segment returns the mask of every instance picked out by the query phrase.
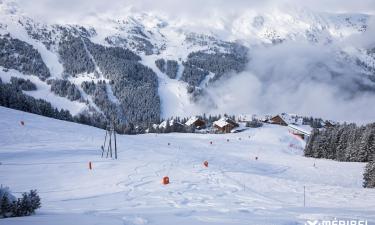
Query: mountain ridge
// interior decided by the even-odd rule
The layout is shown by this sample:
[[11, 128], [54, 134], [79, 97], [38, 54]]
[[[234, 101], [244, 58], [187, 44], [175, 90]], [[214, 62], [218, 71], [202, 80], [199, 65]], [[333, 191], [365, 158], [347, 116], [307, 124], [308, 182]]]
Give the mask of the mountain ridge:
[[[335, 89], [348, 90], [341, 95], [350, 97], [375, 92], [374, 71], [375, 56], [370, 49], [347, 47], [341, 43], [352, 35], [360, 35], [367, 32], [370, 15], [358, 14], [340, 14], [314, 13], [306, 9], [292, 10], [290, 14], [274, 9], [271, 14], [250, 11], [233, 20], [228, 40], [220, 39], [220, 32], [215, 33], [211, 31], [200, 33], [186, 29], [176, 21], [166, 21], [152, 14], [142, 13], [130, 14], [121, 19], [97, 17], [91, 20], [91, 25], [84, 21], [80, 24], [50, 24], [32, 19], [18, 9], [16, 1], [2, 1], [0, 8], [2, 21], [0, 25], [1, 40], [11, 46], [21, 46], [25, 49], [31, 48], [39, 54], [40, 65], [44, 64], [49, 71], [50, 76], [34, 74], [44, 80], [68, 80], [67, 84], [80, 92], [80, 97], [75, 100], [87, 105], [80, 112], [89, 116], [93, 113], [105, 118], [114, 117], [127, 123], [148, 123], [172, 116], [186, 116], [212, 111], [211, 107], [221, 110], [224, 103], [215, 100], [224, 97], [213, 93], [212, 89], [225, 87], [226, 80], [246, 72], [256, 73], [257, 79], [263, 82], [262, 71], [267, 65], [256, 65], [259, 56], [258, 52], [274, 51], [280, 46], [296, 44], [329, 49], [324, 57], [335, 57], [330, 62], [312, 59], [310, 63], [312, 68], [302, 80], [315, 81], [330, 85]], [[7, 61], [14, 61], [13, 55], [34, 61], [38, 58], [28, 56], [31, 50], [10, 49], [5, 50], [1, 57]], [[26, 62], [21, 65], [11, 65], [7, 63], [0, 63], [4, 74], [12, 68], [21, 72], [31, 63]], [[89, 82], [93, 81], [95, 85], [91, 94], [83, 90], [84, 81]], [[163, 60], [172, 67], [159, 66]], [[53, 106], [64, 109], [64, 105], [57, 105], [52, 101]], [[317, 72], [328, 75], [314, 77]], [[62, 97], [73, 98], [65, 93]], [[340, 65], [345, 65], [344, 69], [339, 69]], [[105, 81], [104, 89], [100, 83]], [[295, 83], [298, 89], [301, 83]], [[37, 69], [41, 66], [30, 66]]]

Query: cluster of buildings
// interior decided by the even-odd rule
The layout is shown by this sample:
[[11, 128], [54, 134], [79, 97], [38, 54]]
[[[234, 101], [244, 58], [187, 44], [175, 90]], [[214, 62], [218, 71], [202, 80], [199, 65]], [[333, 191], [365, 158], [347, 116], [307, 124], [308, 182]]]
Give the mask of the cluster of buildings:
[[[237, 120], [227, 117], [223, 117], [215, 121], [210, 123], [202, 118], [203, 117], [194, 116], [188, 119], [185, 123], [181, 123], [174, 120], [169, 121], [169, 126], [186, 127], [194, 127], [195, 130], [199, 132], [206, 133], [212, 132], [217, 133], [231, 133], [238, 132], [244, 129], [246, 122], [254, 121], [255, 120], [262, 123], [273, 124], [283, 126], [287, 126], [290, 132], [295, 135], [300, 137], [302, 139], [307, 140], [310, 135], [313, 128], [309, 125], [304, 124], [303, 118], [299, 116], [292, 114], [283, 113], [273, 116], [269, 116], [262, 118], [257, 117], [253, 115], [244, 115], [238, 116]], [[324, 125], [325, 127], [334, 126], [333, 122], [326, 121]], [[160, 125], [156, 125], [165, 128], [167, 122], [163, 121]]]
[[190, 118], [184, 123], [179, 122], [175, 120], [164, 121], [160, 124], [158, 125], [154, 124], [154, 128], [158, 127], [159, 128], [165, 128], [167, 127], [167, 123], [169, 122], [169, 126], [168, 127], [180, 128], [187, 127], [194, 127], [194, 130], [199, 131], [203, 133], [215, 132], [216, 133], [227, 133], [236, 132], [236, 128], [240, 128], [240, 124], [236, 122], [236, 121], [232, 119], [227, 117], [223, 117], [212, 123], [210, 123], [202, 118], [203, 117], [194, 116]]

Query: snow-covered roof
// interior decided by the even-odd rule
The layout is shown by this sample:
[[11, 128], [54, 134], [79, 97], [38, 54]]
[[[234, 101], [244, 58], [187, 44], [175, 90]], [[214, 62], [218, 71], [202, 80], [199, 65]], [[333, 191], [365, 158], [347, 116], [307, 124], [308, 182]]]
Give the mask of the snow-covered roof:
[[164, 121], [160, 123], [158, 127], [161, 128], [165, 128], [167, 125], [167, 121]]
[[[159, 128], [166, 128], [167, 124], [167, 121], [164, 121], [159, 124]], [[172, 125], [177, 124], [184, 125], [174, 120], [170, 120], [169, 123], [170, 126], [174, 126]]]
[[303, 118], [295, 114], [286, 113], [282, 113], [277, 115], [279, 116], [286, 122], [284, 123], [291, 124], [302, 125], [303, 121]]
[[223, 127], [224, 127], [230, 124], [233, 124], [233, 122], [232, 123], [229, 121], [232, 121], [231, 119], [224, 117], [222, 118], [221, 118], [213, 123], [215, 125], [222, 128]]
[[300, 132], [304, 134], [309, 135], [311, 134], [312, 128], [308, 125], [297, 125], [289, 124], [288, 127], [292, 128], [292, 129]]
[[190, 126], [198, 120], [200, 119], [196, 116], [194, 116], [190, 118], [185, 124], [185, 125]]
[[224, 127], [229, 124], [226, 120], [225, 118], [223, 118], [219, 119], [219, 120], [214, 122], [213, 124], [219, 127]]
[[322, 125], [325, 126], [328, 124], [334, 125], [338, 125], [338, 122], [336, 122], [332, 120], [326, 120], [325, 123], [324, 121]]

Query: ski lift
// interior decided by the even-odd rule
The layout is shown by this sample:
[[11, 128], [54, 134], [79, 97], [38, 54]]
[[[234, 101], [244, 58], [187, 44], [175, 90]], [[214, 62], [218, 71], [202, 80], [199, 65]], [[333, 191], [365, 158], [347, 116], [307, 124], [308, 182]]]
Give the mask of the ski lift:
[[[114, 151], [114, 158], [117, 159], [117, 144], [116, 137], [115, 124], [114, 119], [109, 126], [107, 126], [104, 143], [101, 147], [102, 152], [101, 156], [103, 159], [106, 150], [105, 149], [107, 148], [106, 158], [111, 157], [109, 158], [113, 158], [113, 149]], [[107, 136], [108, 138], [108, 144], [107, 141]], [[114, 144], [113, 142], [114, 140]]]

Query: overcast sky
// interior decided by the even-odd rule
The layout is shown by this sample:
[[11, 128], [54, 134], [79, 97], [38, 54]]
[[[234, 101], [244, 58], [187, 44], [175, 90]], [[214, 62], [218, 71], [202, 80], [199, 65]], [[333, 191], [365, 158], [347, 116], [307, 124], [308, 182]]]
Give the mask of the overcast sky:
[[80, 17], [95, 13], [108, 13], [120, 15], [124, 13], [124, 8], [131, 8], [136, 11], [143, 11], [147, 12], [154, 11], [160, 12], [168, 16], [178, 18], [194, 17], [196, 18], [217, 15], [225, 16], [238, 13], [247, 9], [257, 9], [261, 10], [266, 8], [283, 6], [290, 7], [288, 6], [307, 7], [313, 10], [333, 12], [343, 12], [360, 13], [375, 14], [375, 0], [280, 0], [233, 0], [229, 1], [225, 0], [186, 0], [182, 1], [176, 0], [108, 0], [63, 0], [18, 0], [23, 10], [36, 16], [52, 20], [56, 19], [75, 20], [80, 19]]

